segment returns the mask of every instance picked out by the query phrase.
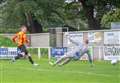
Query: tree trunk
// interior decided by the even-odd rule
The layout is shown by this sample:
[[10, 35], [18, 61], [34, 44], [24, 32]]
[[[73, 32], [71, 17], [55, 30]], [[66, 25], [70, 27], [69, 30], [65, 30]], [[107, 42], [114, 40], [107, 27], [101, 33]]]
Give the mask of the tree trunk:
[[81, 2], [85, 15], [88, 21], [88, 28], [92, 30], [97, 30], [101, 29], [100, 26], [100, 22], [97, 20], [96, 19], [94, 16], [94, 5], [88, 5], [86, 4], [86, 0], [79, 0], [79, 2]]
[[35, 29], [32, 16], [31, 13], [28, 13], [28, 15], [30, 26], [29, 25], [30, 31], [31, 33], [35, 33]]
[[89, 29], [95, 30], [93, 29], [97, 30], [100, 29], [100, 23], [99, 23], [97, 19], [96, 21], [96, 18], [94, 16], [94, 7], [92, 6], [88, 6], [90, 7], [83, 7], [85, 11], [85, 15], [88, 21], [88, 25]]
[[42, 25], [36, 20], [34, 20], [33, 23], [34, 23], [35, 33], [42, 33], [43, 32]]
[[25, 13], [26, 19], [26, 24], [28, 27], [28, 31], [31, 33], [41, 33], [43, 31], [42, 28], [41, 24], [39, 24], [37, 20], [33, 20], [33, 17], [31, 13]]

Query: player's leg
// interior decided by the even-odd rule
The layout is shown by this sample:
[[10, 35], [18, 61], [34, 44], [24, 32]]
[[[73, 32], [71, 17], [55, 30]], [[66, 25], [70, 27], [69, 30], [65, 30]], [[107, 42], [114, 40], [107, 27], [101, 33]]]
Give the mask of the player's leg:
[[18, 50], [17, 55], [18, 56], [13, 57], [12, 61], [14, 62], [22, 57], [23, 57], [23, 55], [21, 51], [21, 47], [17, 47], [17, 52]]
[[93, 66], [93, 62], [90, 54], [88, 49], [84, 49], [86, 50], [83, 50], [80, 56], [81, 57], [85, 54], [89, 55], [88, 56], [88, 59], [91, 65], [92, 66]]
[[61, 63], [65, 58], [66, 60], [66, 55], [62, 56], [57, 60], [57, 61], [53, 63], [49, 62], [49, 64], [54, 66]]
[[92, 58], [90, 53], [88, 49], [87, 52], [86, 52], [88, 56], [88, 59], [91, 64], [93, 64]]
[[22, 54], [19, 54], [13, 58], [16, 60], [19, 59], [22, 57]]
[[12, 62], [14, 62], [22, 57], [21, 55], [18, 55], [12, 58]]
[[70, 62], [71, 60], [71, 58], [67, 58], [59, 64], [61, 66], [66, 64]]
[[83, 51], [80, 53], [75, 54], [78, 56], [79, 60], [80, 60], [82, 56], [87, 52]]
[[24, 54], [24, 58], [26, 55], [28, 59], [31, 64], [36, 65], [38, 64], [34, 63], [34, 62], [30, 54], [30, 52], [29, 54], [25, 46], [23, 44], [22, 48], [22, 52], [26, 53]]
[[[75, 51], [67, 51], [69, 52], [65, 53], [65, 55], [59, 58], [53, 65], [60, 64], [63, 62], [63, 65], [65, 63], [64, 60], [68, 59], [73, 57], [75, 53]], [[67, 61], [66, 60], [66, 62], [67, 62]], [[69, 61], [68, 60], [68, 62], [69, 62]]]
[[28, 59], [31, 64], [34, 64], [34, 61], [32, 59], [30, 54], [28, 53], [25, 54], [28, 55]]
[[31, 53], [26, 54], [28, 55], [28, 60], [29, 58], [30, 63], [36, 66], [39, 65], [35, 63], [32, 58], [30, 54]]

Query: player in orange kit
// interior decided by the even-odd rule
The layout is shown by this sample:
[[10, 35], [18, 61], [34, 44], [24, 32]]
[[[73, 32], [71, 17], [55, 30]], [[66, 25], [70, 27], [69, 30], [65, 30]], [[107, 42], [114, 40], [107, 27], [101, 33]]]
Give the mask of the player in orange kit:
[[29, 41], [26, 35], [27, 29], [25, 25], [22, 25], [21, 27], [21, 31], [15, 34], [12, 39], [15, 44], [16, 42], [18, 46], [17, 47], [18, 52], [17, 56], [14, 57], [13, 60], [14, 61], [21, 58], [22, 57], [27, 57], [29, 59], [30, 63], [36, 66], [39, 64], [34, 63], [34, 62], [31, 57], [31, 56], [28, 52], [26, 48], [26, 44], [29, 44]]

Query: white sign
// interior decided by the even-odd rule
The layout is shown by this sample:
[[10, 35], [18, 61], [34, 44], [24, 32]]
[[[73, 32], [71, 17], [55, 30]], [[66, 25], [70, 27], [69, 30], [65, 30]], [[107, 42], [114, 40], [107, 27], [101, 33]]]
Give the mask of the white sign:
[[100, 32], [88, 32], [88, 39], [90, 43], [99, 42], [102, 40], [102, 34], [104, 33]]
[[15, 57], [13, 56], [17, 56], [17, 48], [0, 48], [0, 59], [9, 59]]
[[88, 32], [88, 38], [89, 42], [94, 42], [95, 38], [95, 33], [93, 32]]
[[120, 22], [111, 22], [111, 29], [120, 29]]
[[111, 60], [115, 59], [120, 60], [120, 46], [105, 46], [104, 49], [104, 60]]
[[120, 32], [116, 31], [112, 32], [104, 32], [104, 44], [110, 44], [108, 45], [112, 44], [110, 45], [116, 44], [120, 44]]
[[[83, 43], [83, 33], [81, 32], [70, 32], [69, 35], [71, 39], [78, 42]], [[69, 41], [68, 40], [68, 42], [69, 42]]]
[[104, 46], [105, 44], [104, 49], [104, 59], [107, 60], [117, 59], [120, 60], [120, 32], [118, 31], [113, 31], [111, 32], [104, 32]]

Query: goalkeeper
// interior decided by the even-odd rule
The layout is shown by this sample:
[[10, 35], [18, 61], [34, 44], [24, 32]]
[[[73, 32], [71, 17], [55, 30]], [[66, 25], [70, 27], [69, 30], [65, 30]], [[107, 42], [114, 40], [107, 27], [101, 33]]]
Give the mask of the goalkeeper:
[[58, 65], [62, 65], [66, 64], [72, 60], [72, 59], [79, 60], [80, 60], [81, 57], [85, 54], [89, 55], [88, 56], [89, 62], [91, 63], [91, 67], [93, 62], [91, 56], [89, 52], [88, 45], [89, 42], [88, 39], [84, 40], [83, 44], [79, 42], [73, 40], [68, 36], [71, 43], [72, 43], [76, 46], [73, 47], [73, 49], [71, 49], [66, 53], [64, 54], [66, 55], [64, 55], [58, 59], [55, 63], [49, 62], [50, 65], [54, 66], [58, 64]]
[[34, 62], [31, 57], [31, 56], [28, 52], [26, 48], [25, 44], [29, 44], [29, 41], [26, 35], [27, 29], [25, 25], [22, 25], [21, 27], [21, 31], [15, 34], [12, 39], [14, 43], [17, 43], [18, 47], [17, 48], [18, 52], [17, 57], [16, 55], [13, 59], [13, 63], [15, 60], [22, 58], [20, 57], [27, 57], [29, 59], [30, 63], [36, 66], [39, 64], [34, 63]]

